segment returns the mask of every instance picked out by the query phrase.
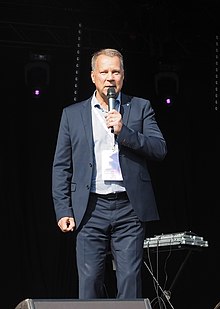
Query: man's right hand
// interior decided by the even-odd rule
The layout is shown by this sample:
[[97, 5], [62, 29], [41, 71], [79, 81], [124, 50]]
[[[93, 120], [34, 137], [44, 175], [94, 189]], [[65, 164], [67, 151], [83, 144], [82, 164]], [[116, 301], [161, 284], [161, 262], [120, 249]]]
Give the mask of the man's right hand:
[[65, 217], [61, 218], [58, 222], [58, 225], [62, 232], [65, 232], [74, 231], [75, 227], [75, 221], [73, 217]]

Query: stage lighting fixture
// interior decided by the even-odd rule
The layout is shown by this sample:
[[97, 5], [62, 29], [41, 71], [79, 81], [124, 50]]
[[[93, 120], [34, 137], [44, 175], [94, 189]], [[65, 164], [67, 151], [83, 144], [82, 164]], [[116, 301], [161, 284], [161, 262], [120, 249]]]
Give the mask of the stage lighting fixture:
[[29, 90], [33, 98], [38, 98], [42, 97], [43, 94], [46, 94], [48, 85], [49, 85], [50, 81], [50, 69], [48, 61], [48, 56], [43, 54], [31, 54], [30, 56], [30, 60], [25, 66], [25, 83]]
[[176, 72], [159, 72], [155, 74], [155, 90], [156, 94], [163, 103], [167, 106], [172, 106], [174, 103], [177, 96], [179, 92], [179, 80], [178, 76]]

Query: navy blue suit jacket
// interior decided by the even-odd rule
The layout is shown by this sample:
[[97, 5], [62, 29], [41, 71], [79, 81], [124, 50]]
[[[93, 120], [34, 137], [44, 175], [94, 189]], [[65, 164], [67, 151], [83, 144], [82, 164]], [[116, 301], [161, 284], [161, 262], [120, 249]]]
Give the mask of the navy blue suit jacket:
[[[91, 106], [91, 97], [84, 101], [73, 104], [64, 108], [62, 113], [53, 164], [52, 177], [52, 193], [57, 222], [61, 217], [68, 216], [74, 216], [76, 223], [76, 228], [78, 228], [86, 210], [89, 197], [92, 177], [93, 161], [94, 161]], [[121, 132], [117, 137], [117, 141], [119, 146], [119, 159], [124, 182], [128, 196], [137, 215], [141, 221], [151, 221], [159, 219], [158, 211], [156, 203], [150, 176], [147, 164], [148, 160], [156, 160], [160, 161], [165, 158], [167, 151], [166, 143], [155, 119], [154, 111], [149, 101], [141, 98], [126, 95], [122, 93], [121, 98], [121, 112], [123, 120], [123, 126]]]

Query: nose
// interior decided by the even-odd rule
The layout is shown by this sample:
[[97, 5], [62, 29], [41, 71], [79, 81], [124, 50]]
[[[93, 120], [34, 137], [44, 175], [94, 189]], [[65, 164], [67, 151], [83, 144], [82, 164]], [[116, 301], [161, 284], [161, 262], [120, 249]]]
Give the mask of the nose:
[[112, 72], [108, 72], [107, 77], [108, 80], [113, 80], [114, 78], [114, 76]]

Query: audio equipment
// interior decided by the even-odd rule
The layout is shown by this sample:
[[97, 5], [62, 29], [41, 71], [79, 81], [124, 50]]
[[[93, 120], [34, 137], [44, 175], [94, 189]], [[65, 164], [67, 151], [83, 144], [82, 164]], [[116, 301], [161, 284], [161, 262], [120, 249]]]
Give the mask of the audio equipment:
[[190, 231], [189, 231], [184, 232], [167, 234], [155, 235], [154, 237], [146, 238], [144, 241], [144, 249], [150, 248], [155, 249], [160, 249], [160, 251], [166, 251], [174, 249], [180, 250], [178, 249], [198, 249], [206, 247], [208, 247], [208, 241], [204, 240], [203, 237], [199, 236], [194, 233]]

